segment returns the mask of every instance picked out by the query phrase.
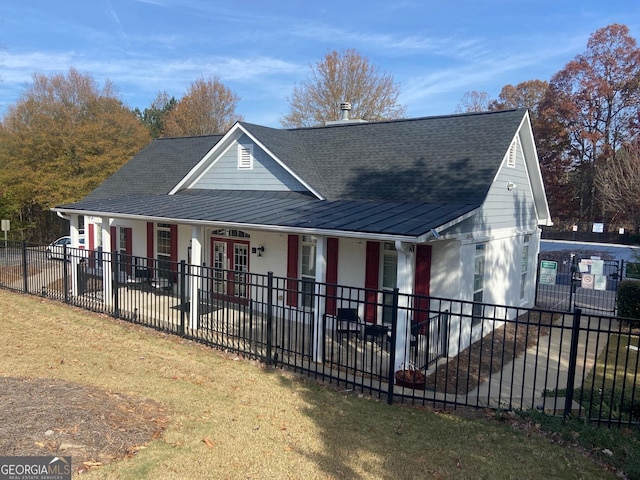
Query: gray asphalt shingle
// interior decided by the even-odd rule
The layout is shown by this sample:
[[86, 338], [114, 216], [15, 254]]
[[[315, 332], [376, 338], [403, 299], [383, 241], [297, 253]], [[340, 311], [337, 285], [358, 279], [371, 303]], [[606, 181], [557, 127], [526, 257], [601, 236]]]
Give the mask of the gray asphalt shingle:
[[228, 223], [263, 226], [318, 229], [398, 235], [419, 236], [481, 206], [504, 157], [525, 115], [523, 110], [420, 118], [370, 123], [354, 123], [302, 129], [277, 129], [242, 122], [242, 127], [282, 162], [325, 198], [321, 201], [309, 194], [291, 193], [186, 190], [171, 196], [167, 195], [223, 136], [210, 136], [156, 139], [142, 150], [129, 162], [81, 201], [57, 208], [66, 211], [97, 212], [106, 214]]

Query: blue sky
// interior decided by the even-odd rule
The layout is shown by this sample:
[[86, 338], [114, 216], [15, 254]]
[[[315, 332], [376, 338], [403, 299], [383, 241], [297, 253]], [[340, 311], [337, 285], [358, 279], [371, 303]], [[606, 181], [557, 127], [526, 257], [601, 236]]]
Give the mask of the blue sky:
[[392, 75], [401, 88], [400, 102], [407, 106], [407, 117], [452, 114], [466, 91], [486, 91], [495, 99], [504, 85], [532, 79], [547, 80], [575, 56], [585, 50], [590, 33], [614, 22], [628, 25], [631, 35], [640, 41], [640, 0], [371, 0], [363, 1], [245, 0], [241, 2], [194, 0], [4, 0], [0, 7], [0, 116], [14, 103], [31, 81], [34, 72], [47, 75], [68, 72], [70, 67], [91, 75], [101, 86], [107, 78], [114, 84], [121, 99], [130, 107], [146, 108], [161, 90], [179, 99], [195, 79], [217, 76], [241, 98], [237, 110], [249, 122], [278, 127], [280, 117], [288, 111], [287, 99], [294, 86], [310, 76], [310, 65], [320, 61], [329, 50], [355, 49], [383, 71]]

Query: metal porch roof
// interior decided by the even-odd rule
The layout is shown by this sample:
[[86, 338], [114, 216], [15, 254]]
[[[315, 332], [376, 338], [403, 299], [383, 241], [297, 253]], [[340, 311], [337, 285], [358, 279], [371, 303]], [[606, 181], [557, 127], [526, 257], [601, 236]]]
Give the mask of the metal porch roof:
[[226, 226], [230, 225], [265, 230], [302, 232], [307, 231], [322, 231], [349, 236], [358, 235], [410, 237], [416, 238], [470, 213], [480, 205], [474, 204], [431, 204], [345, 200], [330, 201], [315, 199], [302, 195], [273, 192], [217, 192], [201, 191], [184, 191], [174, 195], [153, 195], [141, 194], [105, 199], [88, 199], [72, 204], [55, 207], [55, 211], [77, 214], [160, 221], [164, 220], [168, 223], [199, 224]]

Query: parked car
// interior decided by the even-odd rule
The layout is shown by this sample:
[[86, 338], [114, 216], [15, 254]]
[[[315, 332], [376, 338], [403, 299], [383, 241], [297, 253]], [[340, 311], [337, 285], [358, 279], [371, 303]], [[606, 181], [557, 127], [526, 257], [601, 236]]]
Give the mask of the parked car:
[[[77, 250], [71, 248], [71, 236], [64, 236], [59, 238], [46, 247], [47, 259], [63, 259], [64, 255], [64, 249], [66, 244], [67, 250], [67, 256], [69, 257], [77, 254]], [[82, 258], [86, 258], [88, 253], [85, 249], [85, 239], [81, 236], [79, 239], [79, 249], [81, 249], [80, 255]]]

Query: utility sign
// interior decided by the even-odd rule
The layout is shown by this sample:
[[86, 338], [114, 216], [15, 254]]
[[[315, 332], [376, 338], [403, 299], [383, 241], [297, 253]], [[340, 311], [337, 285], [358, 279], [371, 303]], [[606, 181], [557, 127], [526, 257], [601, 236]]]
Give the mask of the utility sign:
[[10, 220], [6, 219], [2, 219], [0, 222], [0, 230], [6, 232], [8, 232], [10, 229]]
[[556, 285], [557, 267], [557, 262], [553, 261], [542, 261], [540, 267], [540, 276], [539, 283], [546, 285]]

